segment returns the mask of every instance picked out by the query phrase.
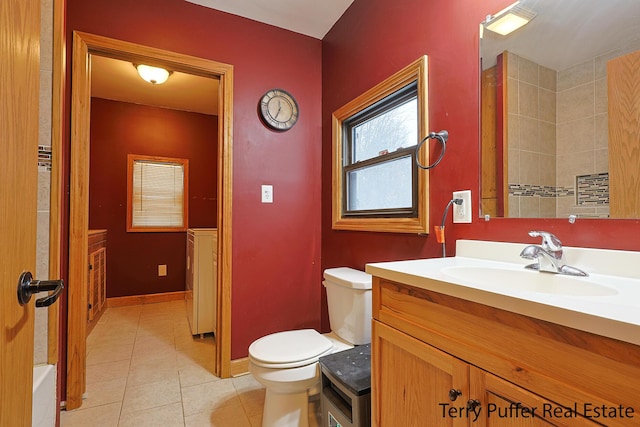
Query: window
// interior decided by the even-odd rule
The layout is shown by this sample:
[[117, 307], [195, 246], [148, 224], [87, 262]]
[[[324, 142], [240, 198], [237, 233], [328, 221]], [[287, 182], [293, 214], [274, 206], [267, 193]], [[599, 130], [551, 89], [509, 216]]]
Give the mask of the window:
[[[420, 170], [415, 166], [416, 146], [422, 137], [427, 134], [427, 58], [426, 55], [333, 113], [333, 229], [419, 233], [428, 232], [428, 172]], [[421, 164], [428, 164], [428, 151], [425, 147], [419, 154]]]
[[128, 194], [127, 217], [127, 232], [160, 232], [185, 231], [188, 226], [188, 159], [183, 159], [130, 155], [128, 157]]

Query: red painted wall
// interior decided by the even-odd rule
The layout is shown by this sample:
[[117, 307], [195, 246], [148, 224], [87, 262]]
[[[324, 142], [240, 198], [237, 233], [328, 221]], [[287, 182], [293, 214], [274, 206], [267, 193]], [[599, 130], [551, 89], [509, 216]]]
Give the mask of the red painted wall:
[[[320, 328], [321, 272], [320, 268], [321, 212], [321, 41], [285, 30], [178, 0], [67, 0], [67, 56], [70, 62], [72, 31], [78, 30], [227, 63], [234, 66], [233, 133], [232, 358], [244, 357], [251, 342], [260, 336], [280, 330], [304, 327]], [[300, 117], [294, 129], [284, 133], [269, 131], [260, 121], [256, 113], [258, 101], [263, 93], [275, 87], [286, 89], [296, 97], [300, 108]], [[260, 184], [272, 184], [274, 188], [274, 204], [262, 204], [260, 200]]]
[[[126, 233], [127, 193], [127, 154], [134, 154], [189, 159], [189, 227], [217, 227], [217, 142], [218, 120], [216, 116], [146, 106], [97, 98], [92, 98], [91, 109], [91, 132], [89, 224], [91, 229], [107, 229], [108, 248], [107, 277], [107, 297], [114, 297], [180, 291], [185, 289], [186, 261], [186, 232], [156, 233]], [[167, 276], [158, 278], [157, 269], [158, 264], [167, 264]]]
[[[478, 140], [479, 129], [478, 24], [489, 13], [502, 9], [511, 0], [404, 0], [398, 3], [379, 0], [356, 0], [322, 42], [273, 27], [177, 0], [116, 0], [101, 2], [94, 0], [67, 0], [68, 54], [71, 50], [71, 30], [79, 30], [234, 64], [234, 133], [232, 358], [246, 357], [248, 344], [258, 336], [279, 330], [320, 325], [321, 237], [322, 241], [322, 268], [344, 265], [363, 269], [365, 262], [439, 256], [441, 249], [433, 237], [331, 230], [331, 112], [422, 55], [430, 55], [430, 130], [447, 129], [451, 136], [444, 162], [431, 171], [431, 223], [439, 222], [452, 191], [472, 188], [474, 202], [478, 204], [479, 163]], [[572, 226], [566, 220], [494, 219], [488, 222], [475, 218], [473, 224], [453, 224], [447, 219], [448, 254], [453, 255], [455, 238], [467, 238], [506, 241], [532, 241], [525, 232], [538, 227], [557, 233], [567, 245], [640, 250], [638, 220], [579, 220]], [[283, 87], [295, 95], [301, 107], [301, 118], [292, 130], [283, 134], [267, 131], [255, 115], [258, 97], [271, 87]], [[259, 185], [274, 184], [274, 205], [260, 204]], [[326, 330], [326, 305], [323, 300], [323, 326]]]
[[[573, 226], [565, 219], [492, 219], [488, 222], [478, 218], [479, 156], [479, 24], [487, 15], [500, 10], [510, 4], [511, 0], [472, 1], [468, 0], [405, 0], [398, 2], [379, 0], [356, 0], [323, 40], [323, 179], [322, 210], [323, 242], [322, 246], [323, 268], [341, 265], [362, 269], [367, 262], [434, 257], [441, 256], [441, 246], [436, 243], [434, 235], [425, 236], [379, 233], [332, 231], [331, 223], [331, 112], [423, 55], [429, 55], [429, 126], [432, 131], [447, 129], [450, 135], [446, 154], [441, 164], [430, 171], [430, 212], [432, 224], [440, 223], [444, 209], [456, 190], [472, 189], [474, 216], [473, 224], [452, 224], [450, 214], [446, 222], [447, 254], [454, 255], [455, 239], [474, 239], [519, 242], [535, 242], [526, 233], [533, 229], [543, 229], [557, 234], [566, 246], [576, 246], [640, 250], [640, 222], [635, 220], [594, 220], [579, 219]], [[328, 329], [326, 312], [323, 308], [323, 328]]]
[[[429, 127], [431, 131], [448, 130], [450, 135], [445, 157], [441, 163], [429, 172], [421, 171], [430, 174], [430, 222], [439, 225], [445, 206], [451, 198], [451, 191], [470, 188], [474, 190], [478, 187], [478, 61], [478, 24], [492, 8], [490, 4], [499, 5], [497, 0], [483, 2], [439, 0], [426, 2], [422, 0], [408, 0], [393, 3], [380, 0], [356, 0], [323, 40], [323, 182], [331, 183], [331, 115], [333, 111], [423, 55], [429, 57]], [[332, 231], [331, 226], [331, 187], [327, 184], [323, 189], [323, 268], [344, 264], [357, 268], [364, 268], [365, 263], [390, 260], [441, 256], [441, 246], [437, 244], [433, 235], [424, 236], [388, 233], [354, 232]], [[447, 235], [450, 239], [449, 254], [453, 251], [452, 227], [447, 227]]]

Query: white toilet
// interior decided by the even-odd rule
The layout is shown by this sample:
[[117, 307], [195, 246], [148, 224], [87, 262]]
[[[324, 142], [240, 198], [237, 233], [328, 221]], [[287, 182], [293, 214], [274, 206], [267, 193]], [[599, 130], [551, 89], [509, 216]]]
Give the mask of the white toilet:
[[345, 267], [325, 269], [323, 285], [326, 289], [330, 324], [332, 332], [328, 334], [321, 334], [312, 329], [295, 330], [275, 333], [258, 339], [249, 346], [249, 370], [256, 380], [266, 387], [262, 427], [308, 427], [308, 402], [309, 396], [319, 392], [320, 378], [319, 357], [351, 348], [355, 345], [371, 343], [371, 276], [361, 271]]

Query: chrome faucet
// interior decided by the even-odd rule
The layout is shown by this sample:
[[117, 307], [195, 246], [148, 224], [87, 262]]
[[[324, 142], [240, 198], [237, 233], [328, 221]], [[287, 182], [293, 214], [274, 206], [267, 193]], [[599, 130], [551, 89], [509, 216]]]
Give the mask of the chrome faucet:
[[537, 262], [526, 266], [524, 268], [535, 270], [542, 272], [547, 272], [579, 276], [588, 276], [587, 273], [577, 268], [566, 265], [561, 241], [554, 235], [548, 232], [542, 231], [530, 231], [529, 234], [532, 237], [541, 237], [542, 241], [541, 245], [532, 245], [526, 246], [519, 255], [523, 258], [532, 260], [536, 258]]

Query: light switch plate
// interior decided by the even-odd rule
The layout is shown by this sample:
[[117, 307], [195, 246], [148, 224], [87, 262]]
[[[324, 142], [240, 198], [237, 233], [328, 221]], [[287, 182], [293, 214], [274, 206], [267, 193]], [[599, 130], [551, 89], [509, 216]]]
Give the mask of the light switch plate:
[[463, 203], [460, 205], [453, 203], [453, 223], [471, 223], [472, 221], [471, 191], [472, 190], [453, 191], [453, 199], [462, 199]]

